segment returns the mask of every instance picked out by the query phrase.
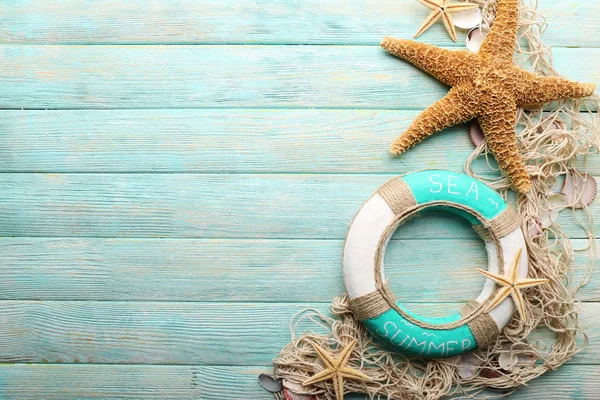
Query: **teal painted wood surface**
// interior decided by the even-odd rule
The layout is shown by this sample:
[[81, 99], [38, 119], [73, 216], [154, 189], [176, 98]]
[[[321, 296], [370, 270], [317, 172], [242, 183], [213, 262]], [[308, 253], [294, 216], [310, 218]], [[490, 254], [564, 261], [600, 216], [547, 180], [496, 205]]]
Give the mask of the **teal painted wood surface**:
[[[409, 64], [388, 54], [378, 46], [111, 46], [84, 46], [0, 45], [0, 87], [0, 107], [14, 109], [165, 108], [296, 108], [300, 107], [333, 108], [423, 109], [446, 94], [449, 89]], [[570, 79], [594, 82], [600, 81], [600, 70], [589, 65], [600, 65], [600, 49], [555, 48], [554, 63], [557, 70]]]
[[[96, 237], [149, 237], [315, 239], [343, 239], [354, 216], [363, 203], [384, 183], [395, 175], [303, 174], [113, 174], [58, 174], [0, 173], [0, 186], [4, 189], [0, 200], [0, 234], [5, 236]], [[421, 216], [412, 219], [396, 232], [399, 238], [455, 238], [474, 237], [470, 225], [460, 219], [447, 219], [445, 224], [431, 225], [430, 221]], [[567, 210], [558, 217], [565, 231], [573, 238], [588, 238], [587, 234]], [[590, 208], [593, 213], [599, 212], [600, 202], [594, 202]], [[597, 218], [593, 223], [596, 231], [600, 229], [600, 222]]]
[[[0, 2], [0, 329], [0, 399], [272, 399], [256, 382], [258, 373], [270, 371], [271, 361], [289, 340], [289, 319], [307, 306], [326, 311], [331, 298], [342, 293], [341, 252], [346, 229], [360, 206], [378, 186], [395, 175], [426, 167], [459, 170], [473, 149], [463, 125], [435, 136], [397, 160], [388, 155], [388, 146], [422, 109], [445, 94], [446, 88], [412, 67], [385, 54], [377, 45], [384, 34], [410, 38], [428, 11], [414, 0], [198, 1], [12, 0]], [[412, 310], [434, 317], [452, 314], [480, 291], [483, 279], [472, 270], [487, 264], [483, 244], [463, 220], [438, 212], [412, 219], [395, 236], [386, 255], [386, 271], [399, 298]], [[554, 47], [555, 68], [569, 78], [600, 82], [600, 38], [594, 32], [600, 12], [600, 4], [581, 0], [540, 0], [540, 10], [549, 20], [545, 41]], [[600, 280], [595, 279], [579, 293], [583, 306], [582, 323], [590, 335], [590, 346], [563, 368], [538, 379], [512, 397], [519, 399], [593, 399], [598, 393], [600, 349]], [[559, 218], [576, 247], [574, 280], [581, 279], [586, 260], [587, 234], [568, 211]], [[420, 39], [441, 46], [461, 46], [450, 41], [442, 26], [435, 26]], [[600, 156], [579, 161], [592, 174], [600, 177]], [[497, 175], [481, 158], [475, 168], [485, 176]], [[542, 329], [534, 338], [550, 342], [551, 333]]]
[[[58, 2], [49, 2], [42, 0], [6, 0], [0, 3], [0, 14], [7, 18], [0, 28], [0, 37], [3, 43], [53, 43], [88, 44], [92, 43], [161, 44], [228, 44], [235, 43], [268, 44], [378, 44], [384, 35], [394, 35], [400, 37], [412, 37], [428, 14], [427, 10], [415, 1], [381, 0], [377, 1], [317, 0], [280, 0], [274, 3], [270, 1], [232, 0], [223, 1], [203, 0], [152, 1], [134, 0], [126, 2], [116, 2], [109, 0], [62, 0]], [[548, 27], [543, 37], [548, 44], [564, 47], [600, 47], [600, 38], [595, 34], [600, 13], [594, 2], [583, 0], [539, 0], [539, 10], [547, 20]], [[435, 25], [421, 40], [447, 45], [461, 45], [451, 41], [442, 25]]]
[[[384, 173], [389, 174], [426, 168], [459, 170], [474, 148], [469, 138], [467, 125], [454, 127], [432, 137], [400, 158], [394, 158], [388, 153], [389, 145], [407, 127], [420, 111], [362, 110], [290, 110], [203, 109], [197, 110], [84, 110], [47, 112], [43, 111], [5, 111], [0, 114], [0, 172], [104, 172], [267, 173]], [[495, 165], [494, 159], [481, 157], [474, 164], [476, 171], [489, 175], [488, 161]], [[589, 156], [586, 171], [600, 176], [600, 157]], [[537, 120], [541, 123], [551, 121], [555, 116], [547, 114]]]

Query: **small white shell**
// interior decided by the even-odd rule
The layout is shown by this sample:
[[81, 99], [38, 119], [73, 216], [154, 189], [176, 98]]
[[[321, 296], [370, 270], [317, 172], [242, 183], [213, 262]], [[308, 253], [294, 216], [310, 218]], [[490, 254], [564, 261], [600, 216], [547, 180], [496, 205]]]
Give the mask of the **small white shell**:
[[479, 7], [452, 14], [453, 23], [457, 27], [461, 29], [471, 29], [481, 24], [482, 20], [482, 16], [481, 9]]
[[548, 205], [548, 209], [542, 209], [539, 215], [541, 224], [543, 228], [547, 228], [551, 226], [557, 219], [560, 211], [565, 208], [568, 207], [569, 203], [566, 195], [562, 193], [555, 193], [547, 198]]
[[478, 121], [476, 119], [471, 122], [469, 129], [469, 132], [470, 138], [473, 144], [477, 147], [481, 144], [485, 142], [485, 137]]
[[479, 50], [487, 34], [487, 30], [479, 26], [477, 26], [469, 31], [466, 38], [466, 48], [472, 52], [477, 53]]
[[464, 379], [468, 379], [474, 376], [477, 371], [481, 361], [477, 357], [471, 353], [468, 353], [461, 356], [459, 362], [457, 366], [457, 370], [460, 377]]
[[597, 194], [597, 183], [594, 177], [587, 174], [581, 174], [572, 170], [566, 175], [561, 192], [567, 197], [568, 204], [576, 208], [583, 208], [589, 206], [595, 198]]
[[519, 357], [515, 354], [510, 351], [510, 350], [505, 352], [501, 353], [498, 359], [498, 362], [501, 368], [508, 371], [512, 370], [514, 366], [516, 366], [519, 360]]
[[504, 353], [503, 351], [497, 360], [501, 368], [507, 371], [510, 371], [516, 367], [524, 367], [533, 365], [537, 360], [538, 356], [525, 345], [519, 344], [511, 346], [509, 345], [503, 346]]
[[269, 375], [265, 374], [260, 374], [258, 378], [260, 385], [266, 390], [272, 393], [276, 393], [282, 391], [283, 387], [280, 381]]

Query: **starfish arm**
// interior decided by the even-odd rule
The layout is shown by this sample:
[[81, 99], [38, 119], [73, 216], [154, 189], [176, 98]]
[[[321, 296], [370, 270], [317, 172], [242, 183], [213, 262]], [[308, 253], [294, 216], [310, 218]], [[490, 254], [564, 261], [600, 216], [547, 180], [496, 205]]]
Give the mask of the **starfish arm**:
[[325, 350], [319, 346], [313, 343], [313, 347], [318, 354], [321, 359], [324, 363], [327, 369], [328, 368], [336, 368], [337, 366], [336, 360]]
[[443, 0], [416, 0], [420, 3], [428, 8], [432, 10], [438, 10], [442, 8], [443, 6]]
[[339, 355], [338, 357], [339, 359], [338, 364], [339, 366], [343, 366], [347, 364], [351, 356], [352, 352], [356, 346], [357, 342], [358, 341], [354, 340], [352, 342], [345, 347]]
[[447, 4], [445, 8], [447, 12], [452, 13], [462, 12], [470, 9], [477, 8], [480, 6], [478, 4], [468, 3], [456, 3], [454, 4]]
[[428, 16], [414, 36], [414, 38], [418, 38], [418, 37], [432, 26], [442, 15], [443, 14], [437, 11], [432, 11], [429, 16]]
[[518, 80], [519, 85], [515, 85], [517, 104], [522, 105], [526, 105], [539, 104], [569, 98], [580, 98], [590, 96], [594, 93], [595, 85], [571, 81], [560, 77], [545, 77], [514, 67], [512, 75], [513, 79]]
[[334, 375], [333, 380], [334, 389], [336, 397], [336, 400], [344, 400], [344, 382], [343, 377], [336, 375]]
[[518, 277], [519, 265], [523, 248], [519, 248], [518, 252], [517, 253], [511, 263], [511, 273], [512, 271], [511, 277], [511, 281], [514, 283], [518, 281]]
[[476, 269], [476, 270], [487, 277], [488, 278], [498, 284], [504, 286], [510, 286], [511, 282], [503, 276], [489, 272], [479, 268]]
[[518, 281], [514, 286], [517, 288], [522, 289], [523, 289], [532, 287], [547, 283], [549, 282], [549, 279], [526, 279]]
[[407, 61], [431, 75], [443, 83], [450, 86], [454, 86], [472, 76], [473, 66], [477, 59], [477, 55], [465, 50], [452, 51], [427, 44], [408, 40], [396, 39], [389, 37], [385, 37], [382, 42], [381, 45], [385, 50], [394, 55]]
[[313, 384], [328, 380], [330, 380], [334, 375], [335, 377], [335, 371], [334, 371], [330, 369], [326, 369], [314, 375], [310, 378], [306, 380], [301, 384], [304, 386], [309, 386]]
[[518, 0], [499, 0], [493, 26], [483, 42], [479, 51], [479, 55], [492, 57], [497, 60], [505, 62], [512, 63], [515, 43], [518, 25]]
[[452, 17], [451, 17], [450, 13], [446, 12], [441, 15], [442, 19], [447, 31], [454, 42], [457, 42], [457, 37]]
[[510, 292], [513, 300], [521, 318], [522, 322], [525, 323], [526, 321], [526, 317], [524, 299], [522, 295], [519, 290], [513, 288]]
[[351, 368], [347, 367], [344, 367], [339, 369], [340, 375], [341, 375], [345, 378], [364, 381], [372, 381], [372, 379], [368, 376], [361, 372]]
[[475, 113], [464, 104], [458, 89], [453, 88], [445, 97], [435, 103], [424, 111], [416, 118], [405, 132], [401, 134], [391, 147], [391, 152], [396, 156], [400, 155], [419, 142], [437, 132], [445, 128], [461, 123], [467, 122], [475, 117]]
[[515, 102], [502, 96], [502, 98], [491, 98], [486, 102], [493, 107], [489, 107], [478, 115], [478, 119], [484, 133], [489, 148], [494, 155], [502, 171], [509, 176], [517, 190], [523, 193], [527, 193], [531, 187], [531, 183], [530, 178], [525, 168], [517, 147], [515, 130], [516, 126], [516, 106]]
[[491, 301], [485, 309], [483, 312], [488, 313], [497, 306], [508, 297], [511, 293], [511, 287], [502, 287], [498, 293]]

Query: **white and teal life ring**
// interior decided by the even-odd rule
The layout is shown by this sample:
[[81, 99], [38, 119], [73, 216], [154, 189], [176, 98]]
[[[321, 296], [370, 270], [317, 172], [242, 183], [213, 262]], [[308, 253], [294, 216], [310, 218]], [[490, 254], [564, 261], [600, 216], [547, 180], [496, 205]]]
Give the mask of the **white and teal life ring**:
[[[526, 246], [518, 217], [497, 193], [479, 181], [463, 174], [440, 170], [428, 170], [408, 174], [394, 179], [383, 185], [364, 205], [353, 220], [346, 239], [343, 256], [343, 272], [351, 308], [357, 318], [362, 321], [369, 331], [400, 352], [427, 357], [448, 357], [488, 346], [510, 320], [515, 310], [514, 302], [509, 297], [486, 313], [484, 307], [496, 292], [496, 284], [488, 278], [480, 295], [466, 306], [459, 315], [442, 318], [424, 318], [408, 311], [397, 302], [384, 276], [383, 259], [386, 246], [396, 228], [409, 217], [426, 208], [438, 207], [456, 213], [469, 220], [485, 242], [489, 262], [488, 272], [510, 275], [511, 263]], [[517, 265], [519, 277], [527, 277], [528, 262], [527, 251], [523, 251]]]

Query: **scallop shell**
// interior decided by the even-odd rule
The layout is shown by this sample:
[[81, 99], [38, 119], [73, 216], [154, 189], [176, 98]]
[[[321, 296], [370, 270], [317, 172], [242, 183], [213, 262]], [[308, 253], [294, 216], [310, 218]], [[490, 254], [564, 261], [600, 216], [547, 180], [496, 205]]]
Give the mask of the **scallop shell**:
[[477, 120], [473, 120], [470, 125], [469, 130], [470, 139], [477, 148], [480, 144], [485, 143], [485, 137], [481, 128], [478, 121]]
[[479, 7], [452, 14], [452, 19], [455, 26], [461, 29], [471, 29], [481, 24], [482, 20], [482, 14], [481, 9]]
[[273, 377], [269, 375], [265, 374], [260, 374], [258, 378], [260, 384], [263, 388], [269, 392], [274, 393], [280, 392], [283, 388], [282, 384], [280, 381]]
[[561, 191], [567, 198], [568, 204], [579, 209], [589, 206], [595, 198], [597, 194], [597, 182], [593, 176], [586, 174], [581, 174], [573, 170], [570, 170], [565, 177], [564, 183]]
[[466, 38], [466, 48], [472, 52], [477, 53], [479, 50], [487, 34], [486, 30], [480, 26], [477, 26], [469, 31]]

